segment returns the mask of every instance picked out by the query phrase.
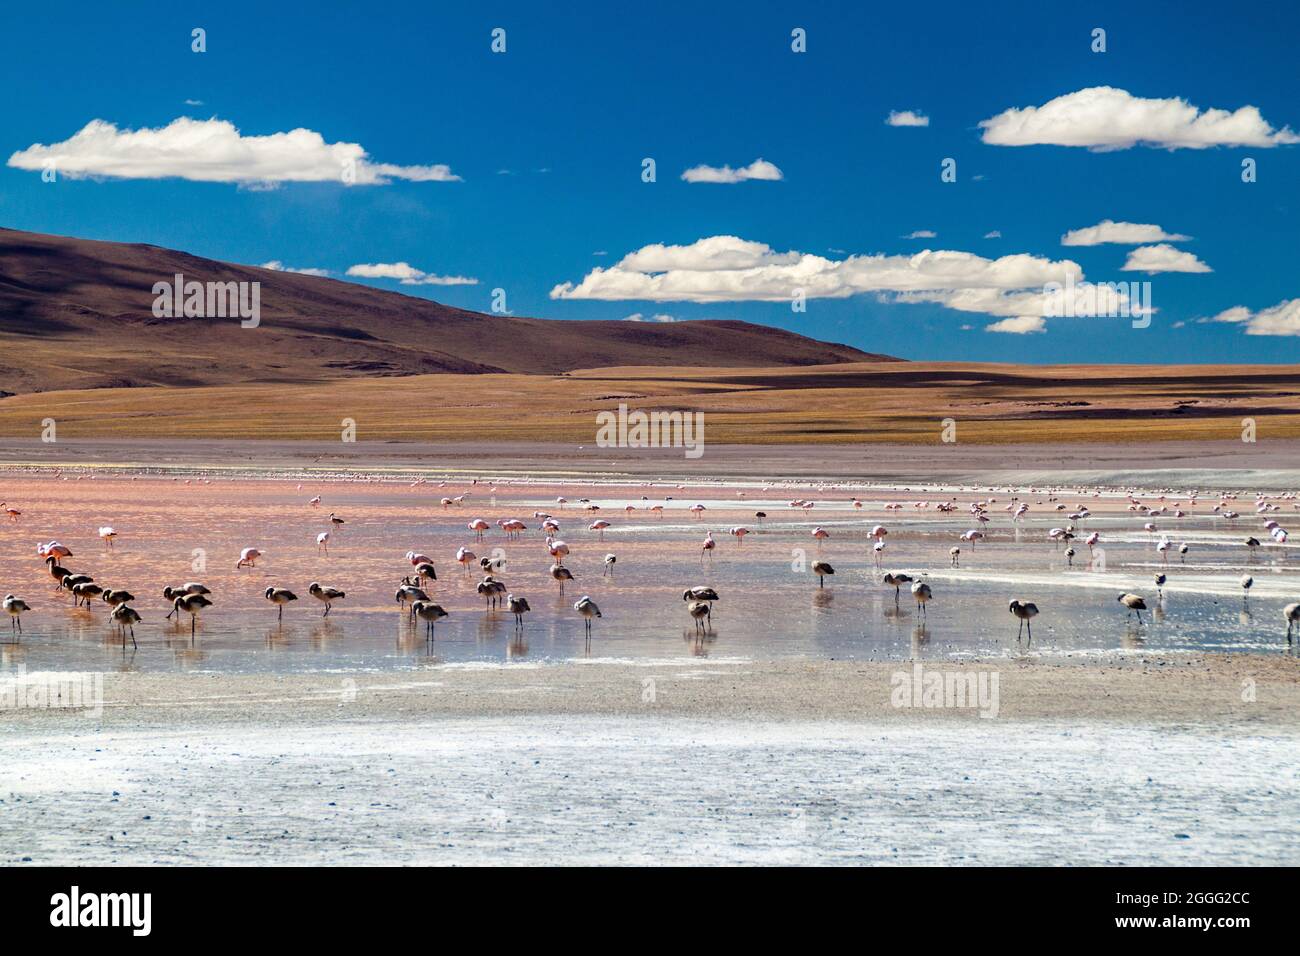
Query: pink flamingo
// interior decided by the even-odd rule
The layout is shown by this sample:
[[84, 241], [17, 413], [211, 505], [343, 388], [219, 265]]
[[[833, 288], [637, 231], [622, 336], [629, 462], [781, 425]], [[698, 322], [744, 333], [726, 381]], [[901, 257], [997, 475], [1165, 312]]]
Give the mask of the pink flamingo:
[[107, 548], [111, 549], [113, 546], [113, 539], [117, 536], [117, 532], [110, 526], [101, 526], [98, 530], [98, 535], [104, 542]]
[[406, 558], [413, 566], [417, 566], [421, 564], [433, 564], [432, 559], [425, 554], [412, 551], [406, 552]]
[[702, 514], [707, 508], [703, 505], [698, 503], [689, 507], [688, 511], [692, 512], [697, 520], [702, 519]]
[[52, 541], [43, 545], [38, 545], [37, 551], [39, 556], [46, 558], [53, 557], [57, 559], [73, 556], [71, 550], [57, 541]]
[[235, 567], [238, 569], [245, 566], [254, 567], [257, 559], [263, 556], [263, 552], [256, 548], [249, 547], [241, 550], [240, 557]]
[[330, 538], [330, 532], [322, 532], [317, 536], [318, 554], [322, 548], [327, 556], [328, 554], [328, 542]]
[[829, 538], [829, 533], [824, 528], [817, 526], [811, 531], [811, 535], [817, 540], [819, 546], [824, 539]]
[[557, 564], [562, 564], [563, 558], [570, 553], [569, 547], [563, 541], [548, 537], [546, 542], [549, 553], [555, 560]]
[[707, 552], [711, 563], [712, 559], [712, 551], [716, 548], [716, 543], [712, 535], [711, 531], [707, 531], [701, 550], [701, 563], [703, 563], [704, 556]]
[[468, 528], [475, 533], [477, 541], [484, 541], [484, 531], [488, 531], [490, 527], [486, 521], [480, 518], [477, 518], [468, 523]]
[[749, 529], [742, 526], [740, 527], [734, 527], [730, 529], [729, 533], [737, 538], [738, 545], [743, 543], [743, 537], [749, 533]]
[[876, 525], [870, 530], [870, 536], [877, 539], [881, 539], [887, 535], [888, 531], [884, 526]]
[[472, 563], [478, 558], [473, 551], [461, 546], [456, 553], [455, 560], [460, 563], [466, 572], [468, 572]]
[[603, 541], [603, 533], [604, 529], [610, 527], [610, 522], [602, 519], [598, 519], [589, 525], [589, 530], [594, 530], [599, 532], [599, 540]]

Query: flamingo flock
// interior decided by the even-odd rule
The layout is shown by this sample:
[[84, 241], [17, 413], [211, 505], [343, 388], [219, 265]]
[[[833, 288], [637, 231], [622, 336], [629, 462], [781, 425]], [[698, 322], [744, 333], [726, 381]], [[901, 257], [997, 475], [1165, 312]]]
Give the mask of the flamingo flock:
[[[99, 602], [108, 606], [111, 623], [120, 631], [124, 649], [128, 637], [135, 646], [134, 626], [143, 620], [134, 606], [137, 597], [125, 589], [105, 586], [88, 573], [67, 567], [74, 551], [56, 539], [38, 544], [36, 550], [58, 593], [70, 593], [75, 608], [88, 611]], [[1156, 501], [1129, 493], [1127, 510], [1142, 519], [1141, 528], [1164, 568], [1152, 578], [1160, 605], [1171, 579], [1169, 556], [1176, 552], [1185, 566], [1190, 547], [1186, 541], [1176, 544], [1165, 524], [1187, 518], [1198, 505], [1196, 492], [1170, 502], [1163, 493]], [[404, 556], [410, 567], [397, 586], [394, 598], [413, 622], [423, 622], [427, 641], [434, 642], [436, 624], [451, 614], [430, 596], [440, 584], [432, 555], [412, 549]], [[508, 609], [519, 632], [531, 610], [527, 597], [510, 589], [502, 579], [507, 562], [497, 548], [492, 556], [480, 557], [467, 546], [459, 546], [453, 556], [467, 576], [476, 570], [483, 576], [473, 586], [489, 615]], [[1064, 545], [1066, 568], [1072, 568], [1079, 539], [1094, 561], [1103, 547], [1102, 532], [1079, 527], [1093, 515], [1086, 505], [1069, 506], [1046, 494], [1048, 511], [1070, 521], [1050, 527], [1045, 535], [1057, 551]], [[865, 530], [880, 583], [894, 589], [896, 606], [905, 587], [923, 620], [936, 596], [934, 581], [898, 570], [884, 571], [883, 561], [890, 529], [875, 523]], [[559, 537], [562, 522], [550, 513], [534, 511], [550, 562], [547, 570], [562, 598], [577, 576], [566, 562], [572, 547]], [[202, 612], [215, 605], [211, 590], [199, 581], [162, 587], [162, 598], [169, 604], [168, 619], [189, 615], [192, 637]], [[991, 496], [968, 504], [973, 527], [956, 535], [960, 544], [948, 547], [949, 568], [960, 569], [964, 547], [972, 554], [986, 537], [996, 499]], [[709, 633], [718, 594], [714, 587], [699, 585], [683, 592], [687, 613], [697, 633]], [[1255, 511], [1272, 546], [1286, 545], [1288, 533], [1276, 517], [1282, 500], [1293, 500], [1295, 496], [1257, 496]], [[463, 525], [479, 544], [495, 529], [510, 541], [520, 541], [530, 526], [519, 518], [503, 517], [492, 523], [478, 516]], [[1007, 607], [1018, 623], [1016, 641], [1027, 635], [1032, 643], [1032, 620], [1040, 614], [1038, 604], [1017, 596]], [[305, 592], [317, 601], [325, 618], [348, 596], [345, 589], [312, 581]], [[590, 595], [584, 593], [572, 606], [590, 643], [595, 623], [605, 615]], [[299, 596], [290, 588], [271, 585], [261, 593], [280, 621]], [[12, 593], [2, 601], [15, 639], [23, 633], [22, 616], [33, 613], [33, 606]], [[326, 528], [314, 536], [319, 556], [326, 558], [346, 519], [330, 511]], [[1018, 538], [1033, 509], [1015, 494], [1002, 508]], [[1128, 616], [1144, 626], [1143, 611], [1151, 611], [1143, 595], [1126, 591], [1116, 598]], [[1230, 526], [1240, 519], [1235, 494], [1225, 493], [1209, 513]], [[821, 592], [837, 572], [830, 562], [819, 557], [807, 565]], [[235, 571], [254, 570], [267, 553], [257, 546], [241, 548]], [[712, 566], [719, 544], [709, 529], [698, 547], [700, 567]], [[958, 510], [955, 497], [949, 501], [912, 501], [911, 509], [952, 514]], [[1300, 602], [1286, 605], [1283, 611], [1288, 644], [1300, 619]], [[96, 529], [106, 552], [114, 552], [120, 534], [111, 524]], [[585, 526], [602, 543], [615, 522], [599, 517]], [[640, 510], [663, 516], [664, 504], [650, 504], [643, 495], [641, 507], [629, 503], [622, 512], [630, 516]], [[1251, 535], [1243, 540], [1249, 561], [1255, 561], [1266, 544]], [[833, 536], [825, 523], [808, 531], [819, 549]], [[799, 497], [788, 502], [789, 507], [807, 514], [818, 502]], [[1244, 573], [1239, 580], [1243, 602], [1248, 602], [1255, 579]], [[605, 553], [602, 577], [612, 579], [618, 555]], [[443, 508], [462, 507], [470, 493], [441, 498]], [[742, 525], [727, 529], [739, 548], [751, 531]], [[697, 502], [684, 510], [698, 521], [708, 509]], [[583, 511], [600, 512], [601, 506], [587, 498], [577, 499]], [[23, 511], [0, 504], [10, 521], [18, 521]], [[901, 501], [883, 504], [887, 514], [904, 510]], [[858, 497], [846, 504], [855, 514], [865, 507]], [[308, 500], [309, 508], [321, 509], [320, 495]], [[753, 514], [761, 526], [768, 513], [758, 510]], [[561, 511], [570, 500], [560, 495], [555, 501]]]

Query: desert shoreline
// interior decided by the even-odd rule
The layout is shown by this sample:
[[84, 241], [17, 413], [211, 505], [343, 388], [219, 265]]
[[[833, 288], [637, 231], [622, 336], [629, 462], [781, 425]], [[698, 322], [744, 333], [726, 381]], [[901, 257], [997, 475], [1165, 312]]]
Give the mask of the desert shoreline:
[[[994, 721], [1093, 720], [1204, 726], [1222, 730], [1300, 730], [1300, 659], [1282, 654], [1143, 655], [1139, 652], [1101, 658], [1082, 656], [1057, 660], [999, 657], [971, 659], [937, 657], [887, 661], [701, 659], [648, 659], [630, 662], [615, 657], [501, 664], [427, 664], [400, 671], [238, 674], [108, 672], [103, 675], [103, 713], [92, 718], [72, 708], [1, 706], [7, 736], [85, 716], [98, 729], [232, 725], [284, 726], [315, 722], [561, 715], [681, 717], [715, 720], [894, 722], [916, 720], [972, 720], [981, 716], [974, 700], [964, 705], [899, 705], [895, 693], [900, 674], [931, 673], [964, 678], [997, 676], [998, 705]], [[18, 680], [58, 679], [60, 672], [25, 675]]]

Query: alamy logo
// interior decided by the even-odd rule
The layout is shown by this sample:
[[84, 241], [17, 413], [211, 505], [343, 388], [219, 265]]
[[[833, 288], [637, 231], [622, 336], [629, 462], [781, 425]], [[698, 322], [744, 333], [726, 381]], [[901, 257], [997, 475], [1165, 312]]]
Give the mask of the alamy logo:
[[50, 709], [77, 710], [90, 717], [100, 717], [103, 711], [103, 674], [95, 672], [39, 672], [28, 675], [25, 665], [20, 664], [12, 671], [0, 677], [0, 711], [19, 709], [43, 710]]
[[73, 885], [68, 893], [58, 893], [51, 897], [50, 924], [55, 927], [130, 927], [136, 937], [148, 936], [151, 931], [151, 893], [81, 893], [78, 886]]
[[260, 323], [260, 282], [200, 282], [196, 280], [186, 281], [183, 274], [177, 273], [173, 282], [161, 281], [154, 284], [152, 291], [156, 298], [151, 309], [156, 318], [215, 318], [238, 317], [242, 328], [256, 328]]
[[599, 412], [596, 417], [597, 427], [596, 445], [600, 447], [641, 448], [680, 447], [686, 449], [685, 458], [700, 459], [704, 450], [704, 412], [658, 411], [648, 413], [639, 410], [629, 413], [625, 403], [619, 403], [617, 414], [611, 411]]
[[1150, 318], [1153, 311], [1151, 285], [1150, 281], [1129, 281], [1094, 283], [1087, 281], [1075, 282], [1072, 274], [1067, 274], [1065, 283], [1049, 282], [1043, 286], [1043, 316], [1049, 318], [1080, 317], [1131, 317], [1135, 328], [1144, 328], [1150, 325]]
[[891, 678], [891, 702], [895, 708], [961, 708], [978, 709], [980, 718], [996, 718], [999, 711], [999, 672], [967, 670], [953, 671], [924, 670], [921, 662], [916, 662], [911, 672], [895, 671]]

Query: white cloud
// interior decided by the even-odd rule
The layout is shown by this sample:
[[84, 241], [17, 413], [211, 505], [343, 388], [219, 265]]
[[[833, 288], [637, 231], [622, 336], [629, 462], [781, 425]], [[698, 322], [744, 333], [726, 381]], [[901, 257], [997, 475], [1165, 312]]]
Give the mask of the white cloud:
[[302, 128], [260, 136], [243, 134], [230, 122], [216, 119], [200, 120], [182, 117], [159, 129], [126, 130], [96, 118], [67, 140], [49, 145], [35, 144], [10, 156], [8, 166], [39, 171], [48, 161], [68, 178], [103, 177], [130, 179], [180, 178], [194, 181], [251, 184], [271, 184], [285, 182], [340, 182], [351, 185], [383, 185], [395, 178], [418, 182], [460, 180], [446, 165], [406, 166], [372, 162], [363, 147], [354, 143], [327, 143], [320, 133]]
[[671, 323], [677, 321], [674, 316], [667, 314], [655, 314], [647, 317], [640, 313], [634, 313], [625, 317], [622, 321], [637, 322], [646, 322]]
[[1107, 219], [1096, 225], [1069, 231], [1061, 237], [1061, 244], [1065, 246], [1092, 246], [1109, 243], [1116, 244], [1138, 244], [1169, 241], [1185, 241], [1193, 238], [1186, 235], [1166, 233], [1160, 225], [1117, 222]]
[[907, 239], [929, 239], [938, 237], [936, 232], [929, 230], [917, 230], [901, 238]]
[[1156, 245], [1144, 246], [1131, 250], [1121, 271], [1139, 271], [1151, 274], [1171, 272], [1190, 273], [1208, 273], [1213, 271], [1210, 267], [1201, 261], [1192, 253], [1183, 251], [1164, 243]]
[[478, 285], [479, 279], [461, 276], [441, 276], [420, 270], [403, 261], [394, 263], [357, 264], [349, 267], [346, 273], [349, 276], [364, 278], [397, 279], [404, 285], [436, 285], [441, 286]]
[[985, 144], [1008, 146], [1047, 145], [1086, 147], [1096, 151], [1127, 149], [1139, 143], [1155, 147], [1200, 149], [1215, 146], [1249, 146], [1265, 148], [1300, 142], [1300, 138], [1287, 127], [1277, 130], [1268, 124], [1255, 106], [1244, 106], [1232, 112], [1220, 109], [1201, 110], [1180, 98], [1159, 99], [1136, 97], [1124, 90], [1110, 87], [1091, 87], [1060, 96], [1039, 107], [1013, 108], [980, 123]]
[[198, 100], [194, 99], [186, 99], [183, 104], [190, 106], [203, 106], [203, 101]]
[[992, 332], [1016, 334], [1041, 333], [1046, 331], [1046, 323], [1044, 318], [1040, 316], [1020, 316], [1001, 320], [985, 327], [985, 331]]
[[1247, 335], [1276, 336], [1300, 336], [1300, 298], [1283, 301], [1271, 307], [1255, 312], [1244, 306], [1238, 306], [1228, 309], [1213, 317], [1212, 321], [1244, 324]]
[[998, 230], [993, 230], [983, 235], [983, 239], [998, 239], [1002, 238], [1002, 233]]
[[272, 260], [261, 264], [261, 268], [271, 270], [313, 276], [325, 277], [330, 275], [329, 270], [316, 268], [304, 268], [290, 267], [285, 265], [279, 260]]
[[745, 301], [789, 302], [797, 289], [808, 299], [874, 294], [884, 302], [937, 304], [956, 311], [983, 314], [1007, 321], [994, 322], [991, 330], [1003, 332], [1042, 331], [1044, 316], [1125, 316], [1142, 305], [1128, 302], [1125, 286], [1087, 283], [1077, 262], [1017, 254], [992, 259], [957, 250], [928, 250], [912, 255], [853, 255], [839, 261], [799, 251], [777, 252], [767, 245], [733, 236], [712, 236], [681, 247], [653, 243], [631, 253], [612, 266], [593, 268], [580, 282], [556, 284], [549, 295], [554, 299], [720, 302]]
[[716, 183], [733, 184], [749, 180], [778, 181], [783, 180], [783, 173], [777, 166], [760, 158], [746, 166], [734, 170], [728, 165], [717, 167], [701, 165], [688, 169], [681, 174], [681, 179], [691, 183]]
[[1069, 259], [1057, 262], [1025, 254], [1005, 256], [995, 260], [960, 251], [927, 250], [911, 255], [854, 255], [835, 261], [813, 253], [777, 252], [765, 244], [730, 236], [713, 236], [685, 246], [649, 245], [629, 254], [612, 266], [594, 268], [578, 283], [565, 282], [551, 289], [553, 299], [576, 299], [716, 302], [731, 301], [788, 301], [795, 289], [802, 289], [808, 298], [844, 298], [861, 293], [978, 290], [1002, 291], [1043, 287], [1047, 283], [1082, 279], [1082, 269]]
[[927, 115], [909, 110], [899, 111], [891, 111], [885, 121], [886, 125], [897, 127], [929, 127], [930, 119]]

